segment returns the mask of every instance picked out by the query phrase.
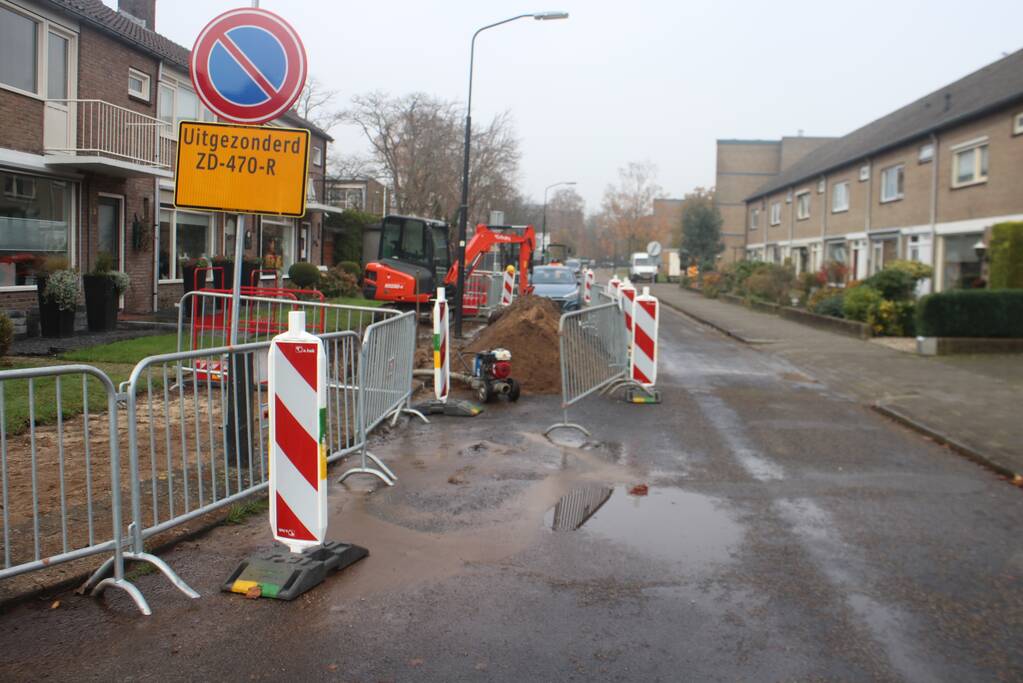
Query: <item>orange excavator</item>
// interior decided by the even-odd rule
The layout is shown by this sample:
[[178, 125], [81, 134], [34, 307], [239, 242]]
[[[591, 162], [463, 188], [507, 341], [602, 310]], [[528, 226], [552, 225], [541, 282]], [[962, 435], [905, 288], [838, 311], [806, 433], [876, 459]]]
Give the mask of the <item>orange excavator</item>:
[[[364, 272], [363, 291], [365, 298], [384, 302], [396, 307], [406, 308], [428, 303], [440, 284], [453, 291], [457, 279], [459, 262], [451, 262], [448, 245], [448, 225], [439, 221], [407, 216], [389, 215], [382, 220], [378, 260], [367, 264]], [[498, 246], [496, 270], [503, 270], [506, 265], [516, 265], [519, 273], [519, 295], [531, 291], [528, 274], [535, 245], [535, 232], [533, 226], [491, 226], [480, 224], [466, 246], [467, 278], [475, 269], [484, 255]]]

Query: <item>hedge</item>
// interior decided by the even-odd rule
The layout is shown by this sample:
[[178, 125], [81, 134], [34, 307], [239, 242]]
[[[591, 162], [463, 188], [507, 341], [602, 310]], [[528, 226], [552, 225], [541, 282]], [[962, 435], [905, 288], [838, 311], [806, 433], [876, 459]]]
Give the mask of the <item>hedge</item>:
[[1023, 222], [1005, 222], [992, 226], [992, 234], [989, 244], [990, 268], [990, 288], [995, 289], [1006, 289], [1023, 288]]
[[926, 337], [1008, 337], [1023, 338], [1023, 289], [979, 290], [956, 290], [927, 295], [918, 302], [916, 316], [916, 334]]

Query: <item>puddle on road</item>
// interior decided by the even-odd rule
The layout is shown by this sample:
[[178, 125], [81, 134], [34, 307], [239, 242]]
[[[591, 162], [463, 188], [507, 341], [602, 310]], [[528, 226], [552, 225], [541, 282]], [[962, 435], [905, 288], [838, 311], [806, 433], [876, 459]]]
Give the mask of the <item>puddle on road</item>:
[[582, 533], [628, 546], [647, 556], [678, 563], [703, 564], [727, 561], [731, 551], [741, 540], [742, 528], [718, 499], [677, 488], [651, 488], [647, 496], [630, 496], [625, 487], [608, 488], [592, 486], [575, 489], [561, 499], [545, 516], [545, 526], [555, 531], [578, 530]]

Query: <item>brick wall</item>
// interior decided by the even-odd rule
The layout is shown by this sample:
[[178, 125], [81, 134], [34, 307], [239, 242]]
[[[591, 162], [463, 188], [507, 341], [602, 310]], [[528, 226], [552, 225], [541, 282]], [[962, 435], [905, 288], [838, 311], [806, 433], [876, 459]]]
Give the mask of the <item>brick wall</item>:
[[[79, 39], [79, 66], [78, 83], [79, 97], [83, 99], [99, 99], [151, 116], [156, 116], [156, 93], [158, 66], [157, 60], [83, 23]], [[128, 95], [128, 71], [129, 67], [150, 75], [150, 102], [146, 103]]]
[[43, 101], [0, 88], [0, 107], [3, 123], [0, 127], [0, 147], [30, 153], [41, 154], [43, 147]]

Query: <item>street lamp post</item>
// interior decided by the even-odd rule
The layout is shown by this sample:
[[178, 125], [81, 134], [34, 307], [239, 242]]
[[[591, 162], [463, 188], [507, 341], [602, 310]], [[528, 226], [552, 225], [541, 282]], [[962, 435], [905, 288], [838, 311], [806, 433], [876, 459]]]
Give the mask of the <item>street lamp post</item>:
[[561, 181], [550, 185], [545, 188], [543, 208], [541, 245], [541, 263], [546, 263], [547, 253], [547, 201], [548, 191], [553, 188], [564, 185], [567, 186], [572, 186], [576, 185], [576, 181]]
[[455, 306], [455, 337], [462, 337], [463, 306], [463, 298], [466, 272], [465, 253], [467, 234], [470, 154], [472, 88], [475, 42], [478, 35], [483, 31], [524, 18], [533, 18], [540, 21], [565, 19], [569, 16], [567, 12], [548, 11], [544, 12], [522, 14], [484, 26], [476, 30], [472, 37], [470, 52], [469, 79], [464, 140], [461, 198], [459, 211], [457, 288]]

